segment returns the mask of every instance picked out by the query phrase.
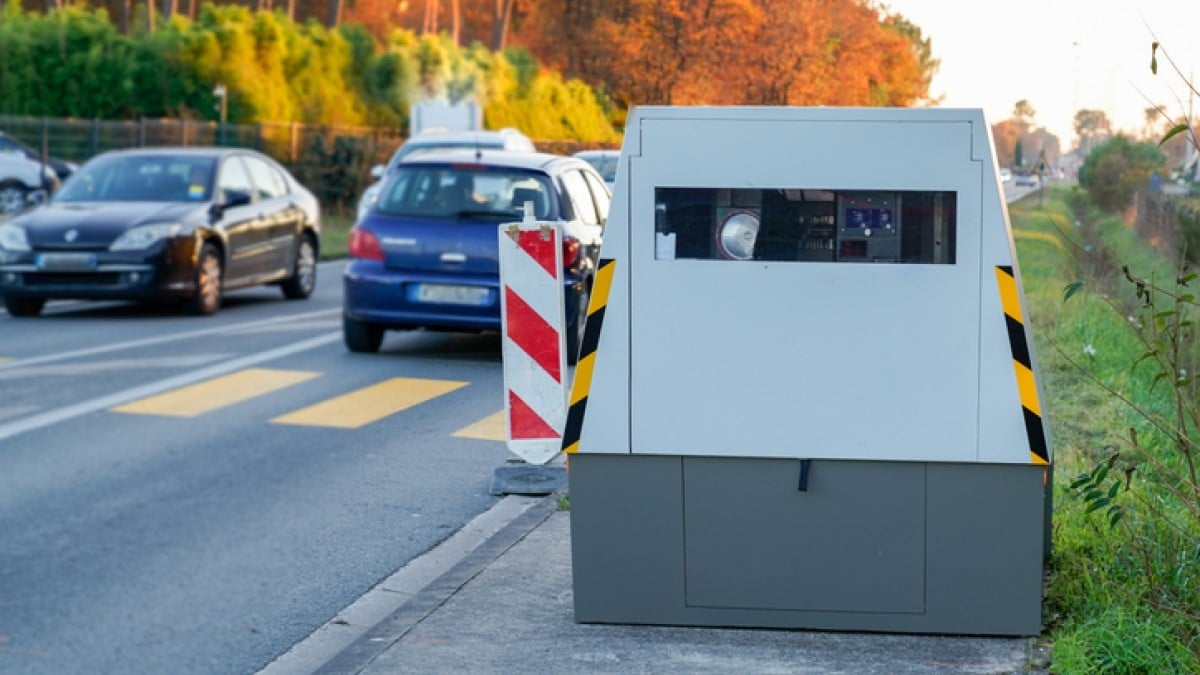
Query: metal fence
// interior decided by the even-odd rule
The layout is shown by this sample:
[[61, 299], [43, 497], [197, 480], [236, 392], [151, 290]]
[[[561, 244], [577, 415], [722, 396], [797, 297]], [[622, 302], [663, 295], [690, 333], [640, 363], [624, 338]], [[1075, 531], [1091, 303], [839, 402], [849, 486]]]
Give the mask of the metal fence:
[[[114, 149], [151, 146], [207, 146], [216, 145], [252, 148], [268, 154], [284, 165], [320, 199], [325, 209], [335, 212], [347, 212], [353, 209], [362, 190], [373, 180], [369, 174], [371, 166], [384, 163], [406, 137], [397, 128], [315, 125], [295, 123], [222, 124], [216, 122], [185, 119], [90, 120], [0, 115], [0, 130], [54, 157], [81, 163], [99, 153]], [[596, 146], [581, 141], [535, 141], [539, 150], [560, 154], [568, 154]]]

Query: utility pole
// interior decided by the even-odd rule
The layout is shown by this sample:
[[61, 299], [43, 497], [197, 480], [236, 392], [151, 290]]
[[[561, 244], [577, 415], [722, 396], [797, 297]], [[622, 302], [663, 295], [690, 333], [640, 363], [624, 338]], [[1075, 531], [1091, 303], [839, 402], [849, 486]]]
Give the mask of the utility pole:
[[1197, 176], [1196, 167], [1193, 166], [1193, 159], [1195, 155], [1197, 139], [1194, 132], [1193, 123], [1194, 72], [1189, 74], [1188, 91], [1188, 108], [1186, 121], [1187, 127], [1187, 134], [1186, 157], [1184, 164], [1185, 170], [1191, 172], [1188, 180], [1196, 180]]
[[223, 83], [218, 83], [213, 90], [213, 95], [219, 99], [216, 107], [219, 113], [218, 132], [217, 145], [225, 145], [225, 130], [227, 118], [227, 89]]

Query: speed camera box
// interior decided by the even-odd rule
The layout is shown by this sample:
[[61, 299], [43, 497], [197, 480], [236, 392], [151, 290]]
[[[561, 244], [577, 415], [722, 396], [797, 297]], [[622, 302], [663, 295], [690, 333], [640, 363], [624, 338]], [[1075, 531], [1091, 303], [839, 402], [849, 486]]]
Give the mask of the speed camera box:
[[1041, 568], [1046, 546], [1050, 454], [1020, 278], [988, 126], [979, 110], [903, 109], [647, 107], [634, 111], [627, 128], [564, 439], [570, 457], [576, 618], [587, 621], [1034, 635], [1040, 630]]

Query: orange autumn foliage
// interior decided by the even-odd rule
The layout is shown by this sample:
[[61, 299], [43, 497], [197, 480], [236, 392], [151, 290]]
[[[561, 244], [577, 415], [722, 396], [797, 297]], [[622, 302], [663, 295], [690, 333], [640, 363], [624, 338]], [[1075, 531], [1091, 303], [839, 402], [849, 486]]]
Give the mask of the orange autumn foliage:
[[869, 0], [536, 0], [525, 0], [516, 38], [545, 62], [585, 81], [604, 85], [612, 98], [622, 104], [873, 105], [906, 106], [925, 101], [932, 73], [922, 61], [919, 42]]
[[361, 22], [382, 41], [393, 26], [419, 32], [432, 26], [446, 34], [458, 27], [458, 43], [464, 46], [476, 41], [494, 49], [498, 25], [507, 26], [508, 44], [526, 46], [546, 65], [599, 87], [623, 108], [635, 104], [855, 105], [904, 106], [926, 102], [935, 62], [928, 59], [928, 44], [922, 44], [919, 29], [870, 0], [456, 0], [357, 0], [347, 8], [347, 19]]

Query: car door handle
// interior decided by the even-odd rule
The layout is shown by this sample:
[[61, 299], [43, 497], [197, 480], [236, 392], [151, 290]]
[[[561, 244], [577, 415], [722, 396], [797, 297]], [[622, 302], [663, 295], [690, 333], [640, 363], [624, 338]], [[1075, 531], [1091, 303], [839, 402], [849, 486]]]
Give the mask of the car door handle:
[[466, 258], [465, 254], [454, 252], [449, 252], [447, 253], [442, 253], [440, 257], [441, 262], [448, 263], [466, 263]]

